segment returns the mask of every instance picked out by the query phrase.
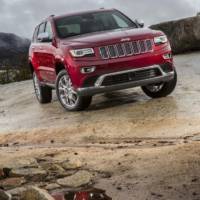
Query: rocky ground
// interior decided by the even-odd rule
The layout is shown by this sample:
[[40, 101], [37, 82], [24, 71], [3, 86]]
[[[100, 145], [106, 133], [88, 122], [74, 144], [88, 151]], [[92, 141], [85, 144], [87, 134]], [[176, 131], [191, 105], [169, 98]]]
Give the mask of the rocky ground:
[[176, 91], [170, 96], [162, 99], [152, 100], [145, 96], [139, 88], [95, 97], [92, 105], [87, 111], [74, 113], [65, 112], [60, 106], [55, 96], [52, 104], [42, 106], [37, 103], [34, 97], [31, 81], [11, 84], [0, 87], [0, 177], [0, 200], [9, 199], [12, 194], [12, 199], [35, 200], [50, 200], [54, 199], [59, 200], [84, 199], [83, 196], [90, 195], [91, 199], [111, 199], [121, 200], [126, 199], [149, 200], [153, 199], [174, 200], [180, 199], [187, 200], [200, 200], [200, 111], [200, 75], [199, 60], [200, 52], [175, 57], [179, 80]]

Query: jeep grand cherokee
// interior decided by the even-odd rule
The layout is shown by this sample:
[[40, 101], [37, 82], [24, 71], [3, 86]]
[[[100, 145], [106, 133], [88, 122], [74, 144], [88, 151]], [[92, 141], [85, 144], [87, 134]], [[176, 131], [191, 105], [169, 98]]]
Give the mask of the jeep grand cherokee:
[[57, 96], [62, 106], [67, 110], [74, 111], [86, 109], [90, 104], [93, 96], [100, 93], [104, 93], [140, 86], [145, 94], [153, 98], [165, 97], [173, 91], [176, 85], [177, 77], [173, 61], [170, 44], [166, 36], [163, 32], [141, 27], [140, 24], [133, 21], [116, 9], [106, 10], [100, 10], [69, 14], [61, 16], [50, 16], [36, 27], [30, 48], [29, 55], [29, 62], [33, 75], [33, 79], [36, 96], [40, 103], [49, 103], [52, 99], [52, 89], [56, 89]]

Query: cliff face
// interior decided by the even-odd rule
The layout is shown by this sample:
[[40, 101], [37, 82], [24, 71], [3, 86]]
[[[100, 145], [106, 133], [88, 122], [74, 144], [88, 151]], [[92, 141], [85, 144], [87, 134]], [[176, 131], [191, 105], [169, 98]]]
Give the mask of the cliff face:
[[14, 34], [6, 33], [1, 33], [0, 31], [0, 64], [5, 63], [9, 65], [19, 65], [21, 60], [26, 58], [27, 57], [29, 45], [30, 45], [30, 40], [19, 37]]
[[177, 54], [195, 50], [200, 50], [200, 16], [195, 16], [197, 17], [192, 17], [174, 21], [171, 21], [151, 26], [152, 29], [159, 30], [163, 31], [168, 37], [170, 41], [172, 46], [173, 52]]
[[14, 34], [6, 33], [1, 33], [0, 31], [0, 84], [9, 83], [9, 82], [25, 80], [30, 78], [31, 77], [28, 65], [28, 51], [30, 44], [30, 40], [19, 37]]

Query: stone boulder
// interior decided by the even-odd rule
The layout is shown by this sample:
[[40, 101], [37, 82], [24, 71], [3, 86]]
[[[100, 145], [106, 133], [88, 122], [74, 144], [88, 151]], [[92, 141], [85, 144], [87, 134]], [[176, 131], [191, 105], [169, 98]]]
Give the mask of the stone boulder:
[[176, 54], [184, 53], [189, 51], [200, 50], [200, 16], [194, 16], [196, 17], [192, 17], [179, 20], [166, 22], [154, 25], [149, 28], [151, 28], [155, 30], [160, 30], [164, 32], [168, 37], [172, 46], [173, 52]]
[[0, 189], [0, 200], [11, 200], [11, 195], [4, 191]]
[[26, 183], [26, 180], [22, 177], [18, 178], [9, 178], [1, 180], [0, 181], [0, 187], [6, 189], [6, 190], [8, 189], [12, 189], [18, 187], [19, 187], [25, 183]]
[[82, 186], [90, 184], [93, 178], [93, 175], [87, 171], [80, 171], [70, 176], [60, 179], [57, 180], [57, 183], [62, 186], [73, 188], [77, 188]]
[[36, 187], [29, 187], [28, 189], [21, 194], [21, 198], [19, 199], [24, 200], [55, 200], [47, 191]]

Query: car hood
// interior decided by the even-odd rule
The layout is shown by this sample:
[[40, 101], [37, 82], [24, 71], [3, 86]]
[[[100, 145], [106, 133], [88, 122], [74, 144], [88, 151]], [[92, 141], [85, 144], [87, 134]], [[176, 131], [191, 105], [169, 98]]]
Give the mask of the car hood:
[[158, 31], [152, 30], [148, 28], [139, 28], [137, 29], [121, 29], [109, 31], [90, 33], [92, 34], [86, 34], [81, 36], [77, 36], [66, 39], [61, 40], [62, 45], [67, 45], [72, 47], [76, 47], [78, 46], [82, 47], [87, 46], [91, 47], [100, 46], [117, 43], [124, 41], [135, 40], [146, 39], [150, 39], [157, 35], [159, 35], [164, 34], [160, 31]]

